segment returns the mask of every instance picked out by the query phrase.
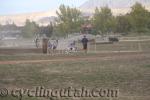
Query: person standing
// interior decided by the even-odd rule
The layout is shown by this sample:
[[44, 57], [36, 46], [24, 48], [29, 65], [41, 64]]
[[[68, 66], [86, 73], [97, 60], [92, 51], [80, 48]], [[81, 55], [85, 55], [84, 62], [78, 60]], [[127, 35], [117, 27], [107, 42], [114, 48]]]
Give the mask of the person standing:
[[48, 42], [48, 45], [47, 50], [49, 54], [52, 54], [52, 44], [50, 39]]
[[37, 37], [35, 40], [36, 49], [37, 48], [39, 48], [40, 44], [40, 39]]
[[56, 51], [58, 44], [58, 40], [53, 40], [52, 45], [52, 49], [54, 51], [52, 51], [54, 55], [56, 52]]
[[82, 41], [81, 41], [83, 45], [83, 49], [85, 52], [86, 54], [87, 52], [87, 50], [88, 46], [87, 48], [88, 40], [85, 35], [82, 39]]

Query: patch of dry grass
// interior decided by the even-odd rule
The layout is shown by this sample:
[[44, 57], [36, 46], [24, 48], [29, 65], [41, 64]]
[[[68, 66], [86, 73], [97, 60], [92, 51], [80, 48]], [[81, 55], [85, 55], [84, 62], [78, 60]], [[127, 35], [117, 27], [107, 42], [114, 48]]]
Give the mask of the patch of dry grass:
[[[115, 88], [119, 89], [120, 93], [120, 97], [112, 100], [146, 100], [150, 99], [149, 95], [150, 95], [149, 91], [150, 89], [150, 79], [149, 81], [150, 73], [150, 61], [148, 56], [146, 53], [146, 56], [140, 56], [132, 57], [129, 55], [125, 55], [131, 59], [121, 59], [122, 55], [118, 56], [117, 55], [115, 59], [110, 59], [106, 60], [98, 59], [94, 61], [85, 60], [85, 61], [76, 61], [66, 62], [68, 61], [62, 62], [51, 62], [43, 64], [44, 63], [38, 64], [28, 64], [4, 65], [0, 65], [0, 86], [3, 87], [11, 88], [15, 87], [24, 88], [32, 88], [35, 86], [44, 86], [47, 88], [63, 88], [70, 87], [70, 86], [79, 88], [85, 86], [83, 87], [92, 88], [98, 87], [101, 88]], [[103, 98], [80, 98], [77, 100], [109, 100], [111, 99]], [[2, 100], [17, 100], [17, 99], [10, 97], [7, 98], [2, 98]], [[39, 98], [29, 98], [25, 99], [24, 97], [24, 100], [36, 100]], [[64, 98], [64, 100], [74, 100], [76, 99], [68, 98]], [[88, 55], [89, 57], [93, 55]]]

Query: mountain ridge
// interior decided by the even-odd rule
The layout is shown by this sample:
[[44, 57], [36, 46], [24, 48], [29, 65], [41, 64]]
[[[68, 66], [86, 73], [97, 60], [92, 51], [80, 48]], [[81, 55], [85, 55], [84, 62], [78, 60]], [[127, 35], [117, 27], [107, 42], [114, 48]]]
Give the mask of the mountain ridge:
[[52, 17], [56, 16], [55, 12], [53, 11], [44, 11], [46, 12], [42, 11], [44, 12], [40, 12], [26, 13], [21, 14], [7, 15], [0, 15], [0, 24], [4, 25], [9, 23], [10, 24], [14, 23], [18, 26], [23, 26], [25, 23], [26, 19], [30, 19], [28, 20], [33, 21], [39, 22], [38, 24], [42, 24], [44, 23], [40, 23], [40, 21], [38, 21], [46, 17], [52, 18], [50, 17], [54, 18]]
[[101, 8], [99, 7], [109, 6], [107, 7], [111, 8], [112, 11], [114, 15], [125, 14], [130, 11], [132, 6], [137, 2], [141, 3], [144, 7], [145, 6], [146, 9], [150, 11], [150, 0], [89, 0], [87, 1], [79, 7], [82, 12], [88, 13], [92, 13], [94, 12], [96, 7]]
[[[123, 14], [125, 14], [131, 10], [130, 8], [135, 2], [139, 2], [143, 4], [147, 10], [148, 9], [150, 12], [150, 0], [88, 0], [80, 6], [77, 8], [82, 11], [84, 15], [88, 16], [92, 16], [92, 15], [94, 12], [96, 7], [101, 7], [106, 6], [110, 7], [114, 15]], [[8, 24], [14, 23], [18, 26], [23, 26], [25, 23], [26, 19], [30, 19], [29, 20], [37, 22], [40, 25], [46, 25], [50, 23], [47, 21], [51, 21], [54, 22], [54, 18], [56, 15], [56, 11], [52, 10], [49, 11], [42, 12], [28, 13], [23, 14], [7, 15], [0, 15], [0, 24], [5, 25], [3, 24], [7, 24], [10, 23]]]
[[89, 9], [97, 7], [102, 7], [107, 6], [114, 9], [119, 8], [129, 8], [134, 4], [137, 2], [138, 2], [144, 5], [145, 6], [149, 6], [150, 4], [150, 0], [89, 0], [87, 1], [78, 8], [91, 8]]

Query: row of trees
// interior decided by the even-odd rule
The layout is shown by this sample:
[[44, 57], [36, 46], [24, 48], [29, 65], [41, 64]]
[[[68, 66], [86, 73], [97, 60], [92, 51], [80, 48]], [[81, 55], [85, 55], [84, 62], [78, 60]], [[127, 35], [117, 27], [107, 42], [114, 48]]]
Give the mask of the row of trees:
[[51, 22], [48, 26], [40, 26], [34, 22], [29, 20], [26, 20], [25, 26], [22, 28], [22, 33], [23, 37], [27, 38], [34, 37], [34, 36], [40, 34], [38, 35], [43, 35], [44, 33], [47, 37], [51, 37], [51, 36], [53, 32], [53, 26]]
[[86, 20], [83, 16], [82, 18], [82, 13], [78, 10], [74, 8], [71, 8], [67, 6], [61, 5], [59, 9], [61, 11], [57, 12], [57, 13], [59, 20], [58, 28], [60, 33], [66, 33], [66, 34], [74, 32], [79, 32], [81, 29], [81, 25], [85, 24], [83, 23], [88, 23], [92, 25], [93, 27], [92, 32], [90, 33], [95, 34], [100, 34], [98, 33], [104, 34], [112, 32], [115, 33], [136, 33], [138, 34], [150, 32], [150, 13], [147, 9], [146, 11], [145, 7], [141, 5], [143, 4], [137, 3], [131, 7], [131, 12], [126, 14], [126, 15], [113, 16], [111, 9], [107, 7], [97, 8], [96, 7], [95, 12], [93, 18], [89, 20]]
[[13, 22], [12, 24], [0, 25], [0, 31], [4, 31], [13, 30], [18, 30], [19, 29]]
[[63, 33], [61, 34], [63, 35], [71, 33], [78, 32], [80, 31], [81, 23], [82, 25], [84, 21], [82, 15], [82, 14], [78, 9], [74, 8], [70, 8], [69, 6], [62, 5], [59, 7], [59, 11], [56, 11], [57, 16], [58, 14], [58, 19], [57, 21], [58, 23], [56, 27], [56, 31], [59, 33]]
[[27, 37], [25, 38], [36, 36], [34, 35], [39, 34], [41, 35], [46, 34], [47, 38], [48, 37], [52, 36], [53, 32], [55, 35], [64, 36], [68, 34], [76, 32], [80, 32], [81, 28], [81, 23], [82, 25], [84, 21], [83, 20], [82, 14], [78, 9], [74, 8], [70, 8], [69, 6], [62, 5], [59, 7], [59, 11], [56, 11], [56, 13], [58, 16], [57, 25], [52, 25], [52, 23], [49, 24], [51, 25], [45, 26], [41, 26], [41, 27], [37, 24], [34, 22], [29, 21], [31, 20], [26, 20], [25, 26], [22, 29], [23, 37]]
[[104, 34], [113, 32], [114, 33], [137, 33], [137, 35], [142, 33], [146, 33], [150, 32], [150, 12], [143, 7], [140, 3], [137, 3], [131, 7], [131, 12], [124, 15], [114, 16], [112, 13], [111, 9], [107, 7], [97, 8], [96, 7], [95, 12], [92, 18], [88, 19], [82, 16], [83, 15], [80, 10], [76, 9], [77, 8], [72, 8], [68, 6], [62, 5], [59, 7], [59, 11], [56, 11], [57, 16], [58, 18], [57, 23], [54, 27], [51, 22], [50, 25], [43, 27], [45, 26], [40, 27], [34, 22], [27, 20], [25, 25], [22, 30], [23, 36], [26, 37], [31, 37], [36, 34], [46, 34], [49, 38], [52, 34], [52, 33], [63, 36], [68, 34], [73, 33], [79, 32], [82, 30], [81, 27], [83, 25], [86, 23], [86, 24], [90, 24], [92, 26], [92, 30], [90, 30], [90, 33], [93, 34]]

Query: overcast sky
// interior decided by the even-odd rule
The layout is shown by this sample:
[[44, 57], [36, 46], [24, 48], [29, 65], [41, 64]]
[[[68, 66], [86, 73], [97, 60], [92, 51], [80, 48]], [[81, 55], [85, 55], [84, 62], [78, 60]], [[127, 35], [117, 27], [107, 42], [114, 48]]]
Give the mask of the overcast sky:
[[0, 15], [18, 14], [21, 13], [37, 12], [43, 11], [54, 10], [59, 7], [60, 4], [63, 4], [75, 7], [78, 7], [86, 1], [88, 0], [0, 0]]

